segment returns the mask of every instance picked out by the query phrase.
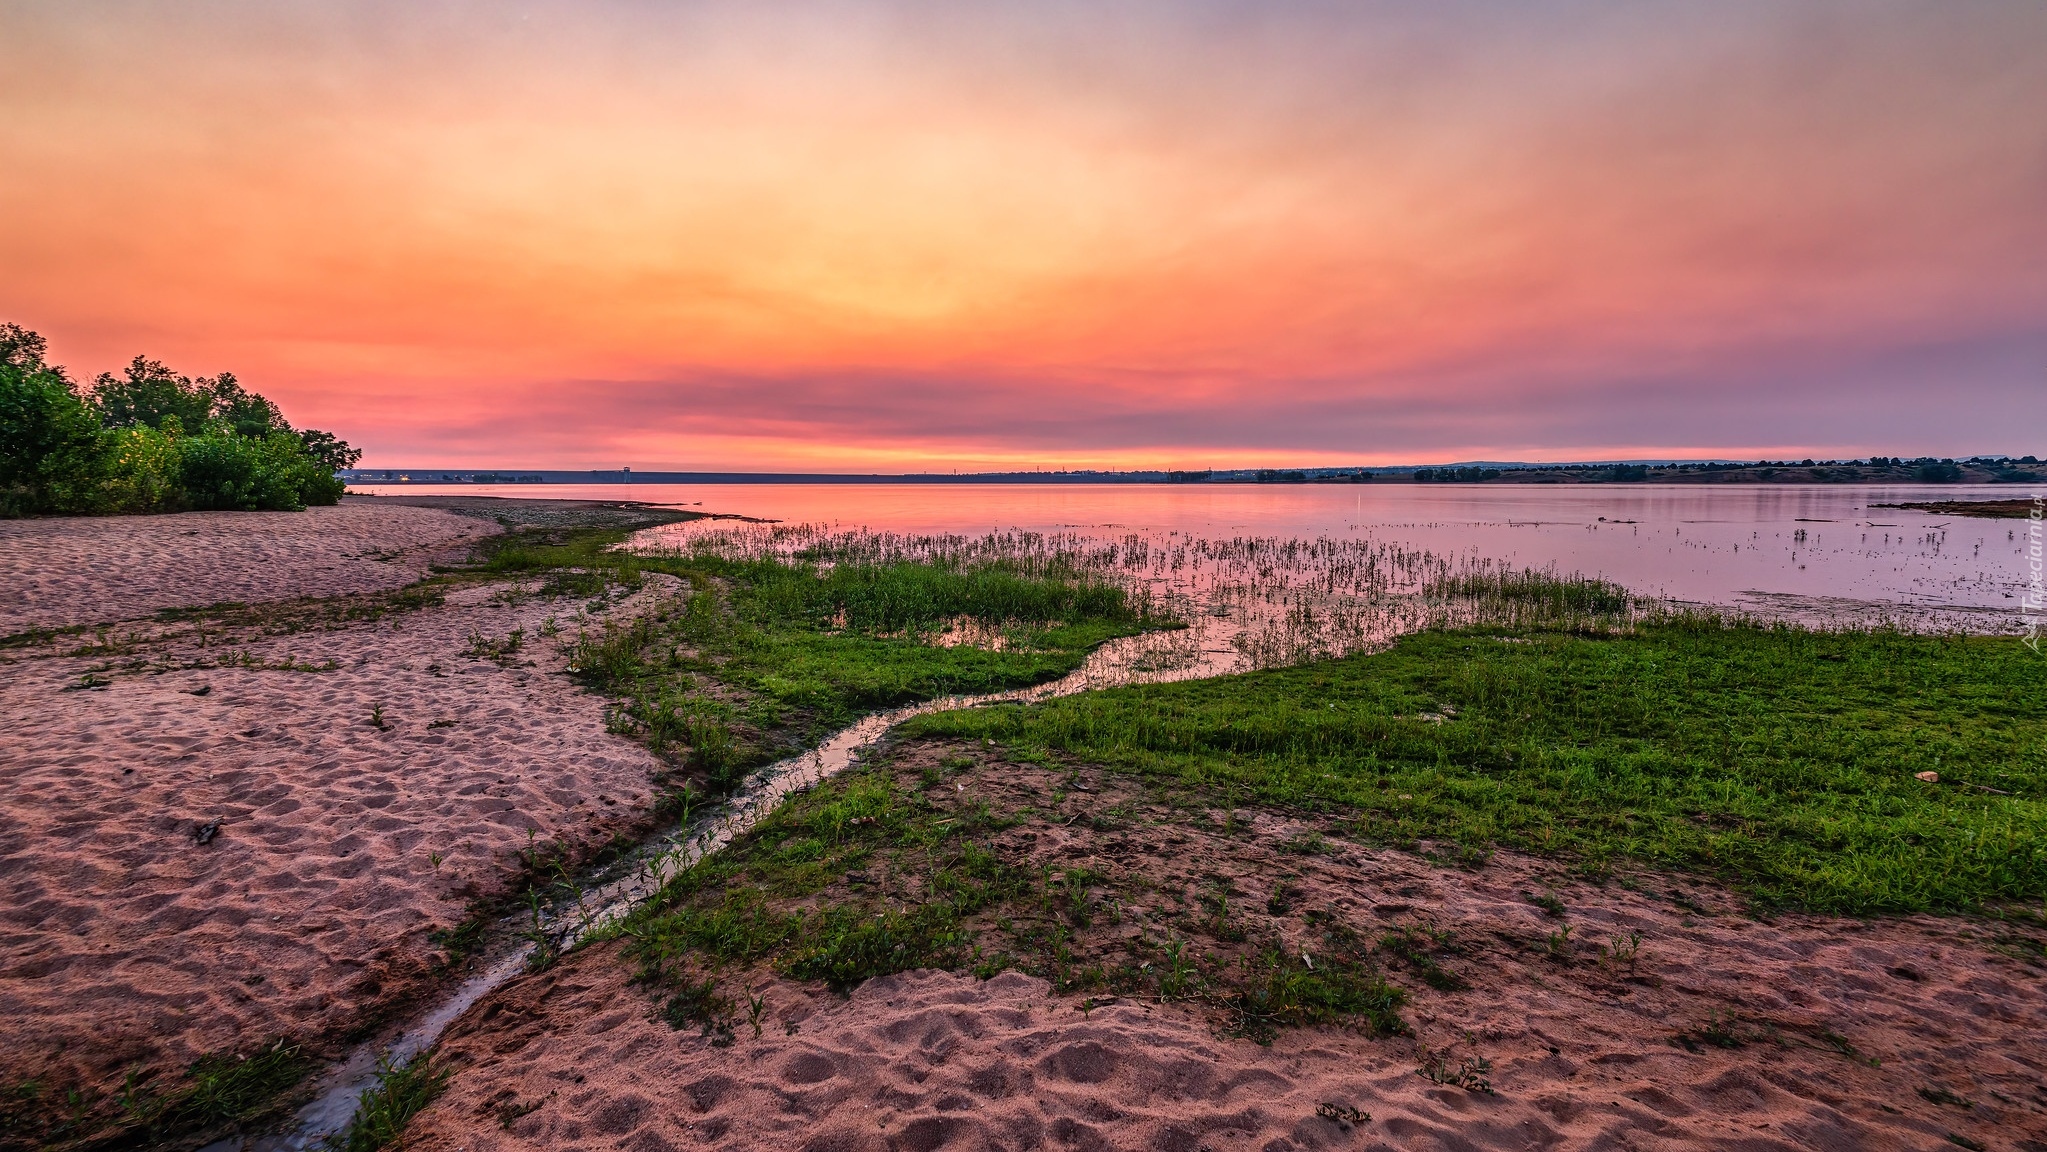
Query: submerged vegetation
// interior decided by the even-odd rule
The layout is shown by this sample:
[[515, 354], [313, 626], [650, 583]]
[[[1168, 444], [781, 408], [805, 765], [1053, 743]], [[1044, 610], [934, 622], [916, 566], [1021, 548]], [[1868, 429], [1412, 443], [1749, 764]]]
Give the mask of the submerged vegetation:
[[910, 722], [909, 732], [999, 741], [1026, 755], [1059, 757], [1170, 777], [1221, 796], [1345, 812], [1361, 839], [1399, 845], [1446, 840], [1477, 856], [1497, 845], [1575, 858], [1594, 871], [1623, 862], [1712, 873], [1768, 904], [1854, 914], [1970, 910], [2047, 897], [2047, 665], [2009, 639], [1873, 631], [1828, 633], [1676, 615], [1603, 632], [1476, 628], [1407, 635], [1383, 653], [1235, 677], [1104, 691], [1037, 704], [944, 712]]
[[169, 512], [192, 510], [290, 510], [338, 501], [344, 486], [334, 473], [357, 462], [361, 453], [327, 432], [293, 429], [273, 402], [243, 388], [230, 373], [195, 379], [177, 375], [162, 364], [137, 356], [120, 377], [104, 373], [87, 389], [75, 384], [60, 366], [47, 363], [44, 338], [13, 324], [0, 324], [0, 516]]

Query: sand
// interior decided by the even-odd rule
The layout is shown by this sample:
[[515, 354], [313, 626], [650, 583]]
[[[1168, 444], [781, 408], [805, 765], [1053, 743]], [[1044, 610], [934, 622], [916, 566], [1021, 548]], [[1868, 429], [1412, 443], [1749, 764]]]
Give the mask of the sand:
[[[539, 635], [551, 615], [566, 637], [674, 592], [677, 581], [653, 576], [641, 590], [587, 618], [583, 601], [509, 596], [505, 584], [464, 587], [443, 604], [334, 628], [270, 634], [274, 625], [156, 640], [117, 654], [59, 655], [72, 640], [0, 652], [0, 988], [0, 1062], [11, 1081], [107, 1086], [130, 1068], [179, 1069], [204, 1053], [237, 1052], [286, 1036], [321, 1053], [398, 1002], [443, 981], [429, 930], [459, 923], [472, 901], [507, 889], [530, 842], [562, 841], [574, 856], [647, 823], [658, 761], [638, 743], [605, 732], [604, 701], [567, 678], [559, 643]], [[74, 520], [29, 522], [44, 556], [79, 553], [123, 533], [132, 550], [117, 564], [76, 575], [68, 617], [40, 607], [34, 620], [107, 619], [130, 605], [117, 573], [141, 564], [160, 603], [182, 588], [188, 602], [308, 590], [327, 561], [340, 591], [411, 578], [403, 567], [332, 560], [367, 546], [433, 548], [476, 530], [476, 522], [403, 507], [319, 509], [266, 540], [278, 518], [158, 517], [156, 525]], [[253, 590], [233, 568], [268, 552], [287, 555], [277, 586]], [[523, 628], [519, 650], [497, 660], [472, 655], [473, 636], [499, 641]], [[211, 544], [182, 544], [173, 526], [224, 520]], [[168, 573], [148, 569], [145, 542], [169, 540]], [[106, 687], [79, 688], [83, 675], [99, 667]], [[195, 833], [218, 821], [216, 834], [203, 845]]]
[[[1928, 917], [1873, 921], [1787, 916], [1763, 923], [1711, 886], [1656, 877], [1599, 885], [1569, 880], [1554, 863], [1503, 853], [1475, 872], [1436, 866], [1414, 854], [1349, 847], [1304, 859], [1276, 847], [1311, 824], [1247, 811], [1248, 833], [1230, 837], [1176, 823], [1101, 835], [1079, 822], [1012, 843], [1036, 861], [1142, 871], [1164, 882], [1226, 875], [1253, 909], [1290, 873], [1303, 907], [1325, 910], [1368, 936], [1406, 925], [1448, 931], [1461, 951], [1444, 959], [1471, 987], [1441, 992], [1396, 969], [1414, 1036], [1379, 1040], [1335, 1027], [1282, 1032], [1270, 1047], [1222, 1035], [1227, 1020], [1206, 1004], [1126, 997], [1092, 1007], [1031, 977], [912, 972], [868, 982], [844, 998], [761, 971], [725, 973], [723, 987], [736, 1002], [749, 985], [768, 998], [759, 1038], [740, 1011], [730, 1045], [664, 1023], [615, 944], [600, 945], [502, 990], [458, 1023], [441, 1050], [457, 1073], [447, 1094], [414, 1122], [409, 1147], [425, 1150], [785, 1148], [840, 1152], [891, 1149], [1304, 1149], [2047, 1148], [2046, 971], [1994, 950], [1994, 924]], [[1051, 776], [1010, 764], [975, 774], [965, 802], [1043, 799]], [[1492, 1094], [1434, 1083], [1418, 1074], [1425, 1044], [1451, 1060], [1488, 1059]], [[1557, 893], [1576, 938], [1568, 964], [1549, 957], [1541, 941], [1561, 924], [1523, 894]], [[1129, 803], [1136, 791], [1100, 777], [1078, 807]], [[1635, 931], [1642, 940], [1632, 963], [1601, 953], [1600, 944]], [[1716, 1022], [1745, 1040], [1733, 1049], [1695, 1039]]]
[[470, 542], [498, 531], [495, 523], [434, 508], [350, 503], [298, 512], [218, 512], [152, 516], [76, 517], [0, 520], [0, 634], [142, 618], [163, 609], [388, 590], [416, 581], [435, 557], [458, 558]]

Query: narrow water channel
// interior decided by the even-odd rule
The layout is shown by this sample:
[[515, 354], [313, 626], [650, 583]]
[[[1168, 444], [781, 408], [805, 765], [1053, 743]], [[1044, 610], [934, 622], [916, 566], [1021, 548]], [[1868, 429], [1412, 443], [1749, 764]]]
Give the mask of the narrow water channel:
[[522, 914], [495, 924], [475, 974], [415, 1018], [363, 1045], [317, 1080], [315, 1098], [296, 1113], [288, 1132], [262, 1136], [237, 1136], [208, 1145], [202, 1152], [297, 1152], [321, 1148], [348, 1125], [364, 1093], [375, 1086], [379, 1057], [401, 1064], [433, 1045], [449, 1025], [482, 998], [524, 972], [543, 941], [552, 951], [566, 951], [654, 897], [670, 879], [753, 828], [785, 799], [842, 771], [893, 728], [912, 717], [940, 710], [1042, 700], [1107, 687], [1200, 678], [1242, 670], [1245, 658], [1238, 642], [1244, 621], [1234, 615], [1201, 617], [1193, 628], [1118, 638], [1095, 649], [1079, 669], [1058, 680], [1026, 688], [973, 696], [951, 696], [865, 717], [813, 749], [762, 768], [714, 808], [646, 838], [619, 863], [606, 868], [573, 898], [556, 902], [536, 924]]

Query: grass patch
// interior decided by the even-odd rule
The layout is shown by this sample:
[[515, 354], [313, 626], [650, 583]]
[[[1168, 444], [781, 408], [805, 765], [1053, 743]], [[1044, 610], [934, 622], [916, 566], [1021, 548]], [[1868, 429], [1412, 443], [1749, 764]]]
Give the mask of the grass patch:
[[911, 721], [908, 732], [1004, 742], [1025, 759], [1054, 755], [1178, 778], [1206, 791], [1346, 813], [1366, 841], [1407, 845], [1429, 838], [1480, 851], [1494, 845], [1574, 858], [1595, 872], [1622, 861], [1712, 874], [1764, 903], [1851, 914], [1971, 910], [2047, 897], [2047, 663], [2010, 639], [1871, 632], [1825, 633], [1679, 617], [1605, 633], [1478, 629], [1413, 634], [1381, 654], [1234, 677], [1097, 692], [1033, 705], [953, 711]]
[[77, 1087], [60, 1094], [33, 1080], [20, 1082], [0, 1096], [0, 1138], [24, 1140], [26, 1146], [58, 1148], [158, 1142], [197, 1132], [215, 1132], [247, 1127], [274, 1116], [288, 1095], [316, 1065], [297, 1046], [281, 1040], [251, 1055], [215, 1054], [200, 1058], [168, 1085], [157, 1081], [158, 1074], [143, 1069], [130, 1073], [112, 1094]]
[[[998, 691], [1056, 679], [1077, 668], [1095, 645], [1157, 624], [1114, 583], [1081, 573], [1031, 570], [994, 561], [972, 564], [731, 560], [708, 554], [640, 557], [608, 550], [627, 535], [622, 531], [588, 530], [499, 542], [484, 560], [484, 572], [549, 574], [541, 593], [582, 596], [614, 587], [637, 587], [650, 572], [672, 575], [687, 583], [687, 593], [630, 622], [584, 631], [571, 639], [571, 671], [592, 688], [620, 699], [613, 728], [639, 736], [722, 791], [755, 767], [800, 750], [867, 713], [949, 695]], [[963, 619], [1002, 639], [1000, 646], [945, 645], [933, 641]]]
[[328, 1142], [329, 1152], [374, 1152], [395, 1143], [411, 1119], [435, 1099], [445, 1087], [452, 1071], [433, 1065], [429, 1051], [404, 1062], [393, 1062], [387, 1056], [379, 1059], [376, 1073], [377, 1083], [362, 1098], [347, 1128]]
[[1159, 896], [1145, 876], [1033, 861], [1030, 846], [1055, 815], [1029, 808], [1000, 811], [965, 797], [940, 772], [910, 772], [880, 756], [787, 803], [731, 847], [676, 878], [658, 900], [633, 915], [623, 931], [637, 980], [655, 990], [661, 1013], [679, 1030], [693, 1029], [716, 1045], [734, 1042], [734, 1002], [718, 988], [726, 971], [768, 969], [847, 993], [869, 978], [932, 967], [988, 977], [1010, 968], [1046, 978], [1057, 991], [1203, 1002], [1215, 1012], [1221, 1032], [1268, 1044], [1282, 1027], [1344, 1023], [1377, 1035], [1404, 1032], [1399, 1012], [1406, 993], [1383, 980], [1368, 942], [1336, 923], [1289, 945], [1273, 931], [1248, 932], [1221, 892], [1175, 919], [1158, 918], [1136, 933], [1123, 930], [1126, 903]]

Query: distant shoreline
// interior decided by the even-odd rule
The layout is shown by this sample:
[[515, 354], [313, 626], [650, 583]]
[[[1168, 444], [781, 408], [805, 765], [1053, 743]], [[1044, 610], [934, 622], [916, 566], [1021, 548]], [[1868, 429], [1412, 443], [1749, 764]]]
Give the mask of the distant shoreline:
[[570, 484], [712, 484], [901, 485], [979, 484], [1297, 485], [1312, 484], [1775, 484], [1813, 485], [1894, 484], [2017, 484], [2047, 482], [2047, 466], [2029, 460], [1877, 458], [1869, 462], [1798, 462], [1629, 464], [1485, 464], [1387, 468], [1346, 467], [1172, 471], [1163, 470], [873, 474], [772, 472], [707, 472], [607, 470], [477, 471], [439, 468], [346, 470], [339, 474], [348, 483], [384, 485], [474, 485], [494, 488]]

